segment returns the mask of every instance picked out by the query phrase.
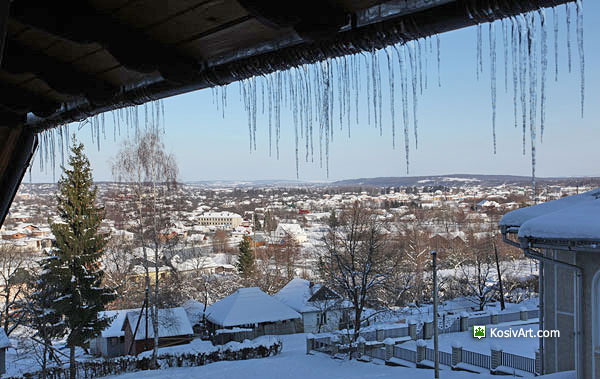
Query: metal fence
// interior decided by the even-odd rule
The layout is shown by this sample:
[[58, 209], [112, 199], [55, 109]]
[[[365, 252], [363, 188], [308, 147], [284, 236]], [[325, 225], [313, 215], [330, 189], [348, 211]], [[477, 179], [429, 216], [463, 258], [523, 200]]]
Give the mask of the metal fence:
[[416, 351], [415, 351], [398, 346], [394, 346], [394, 350], [393, 353], [394, 357], [407, 361], [412, 362], [416, 362]]
[[527, 311], [528, 315], [528, 319], [537, 318], [539, 317], [539, 310], [537, 309], [533, 309], [535, 310], [529, 310]]
[[490, 356], [470, 351], [466, 350], [462, 350], [462, 362], [476, 366], [488, 369], [491, 367], [490, 362], [491, 359]]
[[505, 366], [524, 371], [532, 373], [535, 373], [535, 359], [530, 358], [517, 355], [509, 353], [502, 352], [502, 365]]
[[376, 348], [372, 349], [368, 349], [365, 354], [371, 357], [383, 360], [385, 360], [385, 348]]
[[490, 316], [488, 315], [484, 315], [486, 316], [473, 317], [469, 317], [468, 322], [468, 326], [471, 327], [474, 325], [483, 325], [490, 324]]
[[516, 312], [518, 313], [504, 313], [498, 314], [498, 322], [500, 323], [517, 321], [520, 320], [520, 312]]

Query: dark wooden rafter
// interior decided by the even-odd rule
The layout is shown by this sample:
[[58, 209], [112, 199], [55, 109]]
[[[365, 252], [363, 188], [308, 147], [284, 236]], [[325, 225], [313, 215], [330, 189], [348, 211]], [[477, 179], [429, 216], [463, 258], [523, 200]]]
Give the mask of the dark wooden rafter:
[[26, 115], [29, 111], [40, 117], [46, 117], [54, 113], [60, 108], [61, 104], [58, 102], [21, 87], [4, 83], [0, 83], [0, 106], [6, 111]]
[[154, 71], [159, 71], [165, 79], [177, 82], [185, 82], [198, 71], [199, 66], [195, 59], [184, 56], [169, 46], [163, 46], [142, 33], [122, 24], [109, 16], [101, 14], [83, 0], [70, 0], [55, 2], [44, 0], [31, 0], [29, 1], [17, 1], [11, 8], [10, 16], [19, 22], [81, 44], [94, 43], [99, 43], [124, 66], [129, 69], [143, 73], [150, 73]]
[[21, 45], [8, 39], [5, 49], [4, 59], [2, 65], [2, 69], [10, 73], [18, 74], [25, 73], [32, 73], [44, 81], [52, 88], [58, 92], [74, 96], [85, 96], [91, 104], [100, 105], [104, 105], [120, 90], [91, 74], [81, 72], [77, 70], [72, 66], [48, 56], [43, 53]]

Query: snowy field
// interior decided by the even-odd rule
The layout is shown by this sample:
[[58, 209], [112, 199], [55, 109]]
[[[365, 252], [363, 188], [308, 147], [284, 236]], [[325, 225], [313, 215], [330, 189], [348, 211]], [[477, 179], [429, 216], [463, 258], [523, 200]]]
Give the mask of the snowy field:
[[[384, 366], [386, 365], [380, 364], [336, 360], [323, 354], [306, 355], [306, 338], [304, 334], [279, 336], [283, 342], [283, 351], [280, 355], [273, 357], [240, 361], [219, 362], [199, 367], [137, 372], [116, 376], [120, 379], [144, 378], [149, 379], [167, 378], [174, 379], [184, 378], [223, 379], [275, 379], [284, 378], [288, 379], [333, 378], [348, 379], [381, 378], [394, 378], [409, 377], [413, 379], [429, 379], [433, 377], [433, 371], [420, 369]], [[497, 378], [490, 375], [469, 374], [462, 372], [454, 372], [448, 369], [442, 371], [441, 378], [472, 378], [476, 379]]]
[[[377, 378], [381, 379], [394, 378], [429, 379], [433, 378], [433, 370], [386, 366], [382, 364], [335, 360], [326, 355], [318, 353], [306, 356], [305, 345], [305, 334], [279, 336], [283, 342], [283, 352], [278, 356], [261, 359], [255, 359], [243, 361], [219, 362], [200, 367], [186, 368], [178, 368], [165, 370], [138, 372], [118, 376], [119, 379], [143, 378], [148, 379], [160, 378], [181, 379], [195, 378], [212, 379], [277, 379], [281, 378], [290, 379], [330, 378], [349, 379]], [[453, 371], [443, 366], [439, 377], [452, 379], [456, 378], [490, 379], [498, 377], [487, 374], [472, 374], [464, 372]], [[557, 379], [575, 379], [574, 373], [563, 373], [556, 375], [549, 375], [548, 378]]]

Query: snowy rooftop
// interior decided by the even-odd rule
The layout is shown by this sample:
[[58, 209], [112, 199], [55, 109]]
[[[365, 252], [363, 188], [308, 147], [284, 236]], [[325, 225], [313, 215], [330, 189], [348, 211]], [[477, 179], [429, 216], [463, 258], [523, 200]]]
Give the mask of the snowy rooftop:
[[4, 329], [0, 328], [0, 349], [5, 348], [11, 347], [11, 345], [10, 341], [5, 332]]
[[317, 309], [311, 305], [307, 304], [308, 301], [320, 287], [318, 283], [311, 287], [309, 281], [301, 278], [294, 278], [288, 283], [277, 293], [273, 296], [278, 300], [299, 312], [309, 312]]
[[519, 227], [518, 237], [523, 238], [528, 238], [574, 240], [600, 241], [600, 188], [583, 193], [509, 212], [500, 221], [500, 226], [513, 227]]
[[183, 308], [184, 308], [187, 314], [188, 318], [193, 325], [199, 324], [203, 319], [205, 304], [193, 299], [189, 299], [183, 304]]
[[206, 312], [206, 318], [213, 323], [222, 326], [227, 327], [252, 324], [266, 322], [273, 322], [292, 319], [301, 318], [301, 315], [286, 305], [268, 295], [255, 286], [251, 288], [241, 288], [231, 295], [215, 303], [209, 307]]
[[[161, 338], [166, 337], [188, 335], [193, 335], [193, 329], [186, 313], [185, 309], [181, 307], [176, 307], [178, 308], [159, 309], [158, 314], [158, 323], [159, 337]], [[142, 312], [141, 318], [138, 330], [136, 334], [135, 340], [142, 340], [146, 339], [145, 334], [145, 327], [140, 327], [145, 324], [146, 314]], [[133, 311], [126, 313], [127, 320], [133, 332], [137, 323], [139, 315], [139, 311]], [[148, 331], [148, 338], [154, 338], [154, 334], [152, 326], [152, 317], [149, 310], [149, 318], [148, 322], [149, 326]]]
[[127, 310], [122, 310], [104, 311], [99, 313], [99, 317], [105, 317], [114, 318], [107, 328], [102, 331], [101, 337], [105, 338], [116, 337], [120, 337], [124, 335], [124, 333], [122, 330], [123, 323], [126, 317], [128, 312], [134, 312], [140, 309], [125, 309]]

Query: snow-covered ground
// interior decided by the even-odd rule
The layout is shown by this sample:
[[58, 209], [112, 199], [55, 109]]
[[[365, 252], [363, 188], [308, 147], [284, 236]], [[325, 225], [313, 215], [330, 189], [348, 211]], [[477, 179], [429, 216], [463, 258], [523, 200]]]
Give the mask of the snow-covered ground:
[[[118, 376], [119, 379], [143, 378], [148, 379], [154, 378], [187, 379], [191, 378], [216, 379], [249, 379], [253, 378], [268, 379], [286, 378], [284, 379], [332, 378], [349, 379], [378, 378], [382, 379], [408, 377], [412, 379], [431, 379], [434, 373], [430, 370], [387, 366], [379, 364], [337, 360], [323, 354], [306, 355], [305, 333], [291, 335], [279, 336], [283, 342], [283, 350], [280, 355], [273, 357], [240, 361], [217, 362], [204, 366], [188, 368], [177, 368], [165, 370], [137, 372]], [[441, 378], [470, 378], [477, 379], [496, 378], [489, 375], [468, 374], [464, 372], [454, 372], [446, 368], [441, 374]]]

